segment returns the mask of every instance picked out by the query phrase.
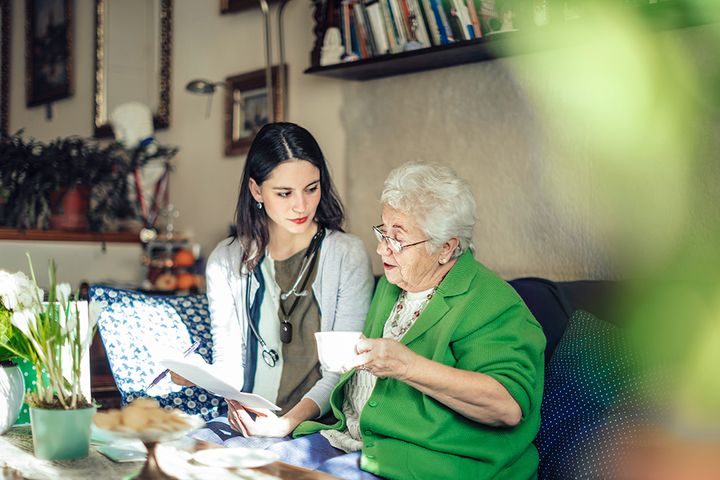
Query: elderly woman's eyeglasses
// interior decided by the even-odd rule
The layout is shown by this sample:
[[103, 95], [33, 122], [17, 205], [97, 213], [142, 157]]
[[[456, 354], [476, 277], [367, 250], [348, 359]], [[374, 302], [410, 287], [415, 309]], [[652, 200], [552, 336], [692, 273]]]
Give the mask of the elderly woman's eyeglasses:
[[385, 241], [388, 246], [391, 250], [397, 254], [400, 254], [404, 248], [405, 248], [417, 245], [427, 242], [429, 239], [403, 245], [396, 239], [388, 236], [380, 229], [385, 225], [382, 224], [372, 227], [374, 233], [379, 243], [380, 242]]

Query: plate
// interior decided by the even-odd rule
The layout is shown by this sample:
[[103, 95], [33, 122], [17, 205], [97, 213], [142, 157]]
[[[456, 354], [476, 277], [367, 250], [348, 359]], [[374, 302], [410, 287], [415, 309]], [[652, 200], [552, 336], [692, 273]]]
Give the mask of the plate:
[[277, 461], [279, 458], [278, 454], [267, 450], [238, 447], [233, 448], [212, 448], [199, 451], [193, 455], [193, 460], [201, 464], [208, 466], [227, 468], [251, 468], [263, 466]]
[[203, 420], [197, 417], [187, 415], [183, 415], [183, 419], [188, 423], [188, 427], [178, 430], [167, 431], [156, 429], [148, 429], [140, 431], [132, 430], [126, 427], [121, 430], [108, 430], [100, 428], [95, 425], [92, 426], [98, 432], [99, 436], [114, 440], [123, 439], [138, 439], [144, 443], [159, 442], [165, 442], [182, 438], [191, 432], [200, 428], [206, 423]]

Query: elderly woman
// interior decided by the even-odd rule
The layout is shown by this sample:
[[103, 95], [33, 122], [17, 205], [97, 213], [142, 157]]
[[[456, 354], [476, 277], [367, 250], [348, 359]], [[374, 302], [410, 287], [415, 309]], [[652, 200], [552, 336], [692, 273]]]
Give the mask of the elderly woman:
[[374, 227], [385, 275], [378, 284], [368, 316], [355, 367], [343, 375], [330, 397], [336, 423], [304, 422], [294, 431], [295, 436], [314, 434], [276, 448], [286, 460], [293, 461], [289, 445], [302, 440], [316, 452], [299, 462], [348, 478], [372, 474], [390, 478], [496, 478], [525, 479], [535, 477], [539, 454], [531, 443], [539, 429], [543, 378], [544, 332], [521, 299], [509, 285], [473, 258], [471, 238], [475, 220], [475, 202], [468, 186], [445, 167], [409, 164], [392, 171], [387, 180], [382, 196], [382, 224]]

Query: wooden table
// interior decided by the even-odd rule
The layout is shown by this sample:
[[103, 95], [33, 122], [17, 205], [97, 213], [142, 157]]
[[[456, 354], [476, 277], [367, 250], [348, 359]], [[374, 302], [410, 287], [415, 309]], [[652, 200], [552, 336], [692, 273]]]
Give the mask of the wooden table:
[[[115, 463], [101, 454], [92, 445], [88, 458], [71, 461], [50, 461], [34, 458], [31, 432], [29, 426], [18, 426], [11, 429], [4, 435], [0, 436], [0, 478], [13, 478], [12, 474], [17, 474], [16, 478], [24, 478], [35, 480], [70, 478], [77, 480], [118, 479], [130, 478], [136, 474], [142, 466], [140, 462], [128, 463]], [[337, 478], [326, 474], [277, 461], [269, 465], [250, 470], [258, 472], [258, 477], [281, 479], [312, 480], [329, 480]], [[182, 478], [206, 478], [210, 480], [216, 478], [209, 468], [207, 477], [199, 477], [196, 473]], [[198, 448], [222, 448], [221, 446], [199, 441]], [[228, 479], [234, 477], [230, 471], [226, 471]], [[248, 477], [239, 475], [234, 478], [246, 478]], [[3, 471], [3, 466], [10, 467]], [[197, 467], [198, 473], [203, 471]]]

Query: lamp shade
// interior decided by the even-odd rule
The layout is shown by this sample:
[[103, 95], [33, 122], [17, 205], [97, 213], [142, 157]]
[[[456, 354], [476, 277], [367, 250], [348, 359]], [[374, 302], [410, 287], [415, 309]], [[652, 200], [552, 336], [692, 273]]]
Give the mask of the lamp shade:
[[206, 95], [214, 93], [216, 88], [217, 84], [208, 80], [200, 79], [196, 79], [189, 82], [186, 86], [186, 90], [192, 93]]

